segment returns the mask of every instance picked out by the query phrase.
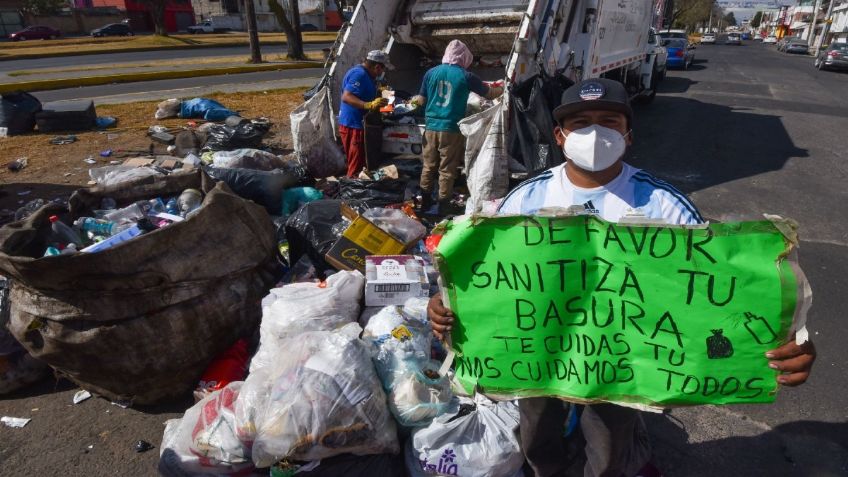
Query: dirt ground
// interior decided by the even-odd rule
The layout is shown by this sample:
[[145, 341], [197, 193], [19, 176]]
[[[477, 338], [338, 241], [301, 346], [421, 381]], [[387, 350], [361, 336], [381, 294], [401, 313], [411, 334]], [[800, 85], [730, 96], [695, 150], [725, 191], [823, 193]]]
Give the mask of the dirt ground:
[[[172, 119], [154, 120], [157, 101], [97, 106], [97, 116], [112, 116], [118, 119], [117, 127], [96, 131], [51, 134], [37, 133], [0, 139], [0, 221], [25, 203], [37, 198], [47, 201], [68, 196], [78, 188], [87, 186], [90, 180], [87, 170], [149, 153], [152, 145], [155, 154], [167, 154], [166, 145], [152, 141], [147, 134], [148, 128], [154, 124], [176, 129], [188, 126], [189, 120], [201, 125], [203, 120]], [[291, 146], [289, 112], [302, 101], [302, 88], [250, 93], [214, 94], [207, 96], [248, 118], [268, 117], [274, 125], [263, 142], [278, 153], [286, 152]], [[54, 145], [49, 142], [56, 135], [76, 135], [77, 141], [70, 144]], [[22, 170], [12, 173], [5, 164], [26, 156], [28, 165]], [[108, 150], [113, 151], [109, 157], [102, 157], [101, 153]], [[90, 165], [84, 161], [89, 157], [97, 163]]]
[[[13, 394], [0, 397], [0, 416], [32, 418], [24, 428], [15, 429], [0, 425], [0, 476], [43, 475], [88, 476], [155, 476], [165, 421], [182, 415], [193, 403], [191, 396], [154, 407], [123, 409], [106, 399], [95, 397], [74, 405], [72, 399], [79, 388], [69, 381], [48, 377], [38, 384]], [[39, 197], [47, 200], [68, 195], [89, 182], [88, 169], [138, 155], [135, 151], [148, 151], [152, 141], [146, 135], [149, 125], [158, 124], [171, 128], [186, 126], [188, 119], [154, 120], [155, 101], [97, 107], [98, 116], [112, 115], [119, 119], [117, 127], [104, 131], [76, 133], [78, 141], [67, 145], [52, 145], [49, 141], [55, 134], [33, 134], [0, 139], [0, 219], [4, 210], [12, 212], [26, 202]], [[208, 96], [249, 118], [265, 116], [274, 123], [264, 143], [283, 153], [291, 144], [288, 113], [302, 101], [302, 90], [280, 90], [256, 93], [216, 94]], [[18, 172], [10, 172], [4, 164], [23, 156], [28, 157], [28, 167]], [[143, 453], [135, 452], [134, 445], [139, 440], [147, 441], [156, 447]], [[98, 162], [92, 167], [82, 161], [90, 155]], [[107, 149], [115, 151], [111, 157], [103, 158], [99, 153]], [[156, 152], [165, 153], [165, 146], [155, 143]]]

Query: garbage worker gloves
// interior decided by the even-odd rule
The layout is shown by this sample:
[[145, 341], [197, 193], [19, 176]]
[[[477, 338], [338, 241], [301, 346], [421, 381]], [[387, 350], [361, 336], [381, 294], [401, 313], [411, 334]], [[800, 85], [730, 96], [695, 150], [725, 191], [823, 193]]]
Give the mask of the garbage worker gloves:
[[502, 86], [490, 86], [487, 95], [486, 93], [486, 98], [492, 100], [496, 99], [502, 95], [504, 91], [504, 87]]
[[364, 109], [372, 111], [379, 111], [380, 108], [388, 103], [387, 99], [380, 97], [364, 104]]
[[417, 107], [422, 106], [426, 104], [426, 98], [420, 95], [416, 95], [411, 98], [410, 102], [412, 105]]

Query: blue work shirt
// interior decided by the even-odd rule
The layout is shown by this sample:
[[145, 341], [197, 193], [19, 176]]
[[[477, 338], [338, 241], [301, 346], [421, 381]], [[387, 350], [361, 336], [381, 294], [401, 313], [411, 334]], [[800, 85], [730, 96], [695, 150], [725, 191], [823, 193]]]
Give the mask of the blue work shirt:
[[433, 131], [450, 132], [460, 132], [457, 123], [465, 117], [466, 107], [470, 91], [483, 96], [488, 93], [488, 88], [478, 76], [457, 65], [447, 64], [442, 64], [426, 71], [419, 94], [427, 99], [425, 112], [426, 120], [426, 129]]
[[[375, 81], [368, 72], [362, 65], [357, 65], [349, 70], [344, 76], [342, 84], [342, 96], [346, 90], [364, 102], [369, 102], [375, 99], [377, 95], [377, 86]], [[363, 129], [363, 119], [365, 111], [341, 101], [339, 112], [339, 124], [356, 129]]]

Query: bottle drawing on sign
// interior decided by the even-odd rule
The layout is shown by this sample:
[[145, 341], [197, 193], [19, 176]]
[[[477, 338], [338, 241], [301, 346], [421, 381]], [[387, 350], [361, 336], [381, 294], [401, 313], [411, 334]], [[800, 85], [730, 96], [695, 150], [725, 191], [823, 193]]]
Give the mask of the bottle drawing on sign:
[[710, 331], [714, 334], [706, 338], [707, 353], [708, 359], [718, 359], [731, 357], [733, 354], [733, 347], [731, 341], [723, 335], [723, 329], [714, 329]]
[[764, 345], [772, 342], [777, 339], [777, 335], [768, 322], [764, 317], [757, 316], [750, 312], [746, 312], [744, 313], [746, 321], [744, 325], [745, 327], [758, 344]]

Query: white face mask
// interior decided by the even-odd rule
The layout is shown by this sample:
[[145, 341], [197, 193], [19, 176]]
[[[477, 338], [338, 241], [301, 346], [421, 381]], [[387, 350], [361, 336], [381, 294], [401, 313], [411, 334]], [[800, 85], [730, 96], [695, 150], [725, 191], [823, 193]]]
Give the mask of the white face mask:
[[596, 125], [591, 126], [572, 131], [565, 137], [562, 149], [565, 156], [573, 162], [577, 167], [589, 171], [600, 171], [609, 168], [624, 154], [626, 147], [624, 136], [616, 130]]

